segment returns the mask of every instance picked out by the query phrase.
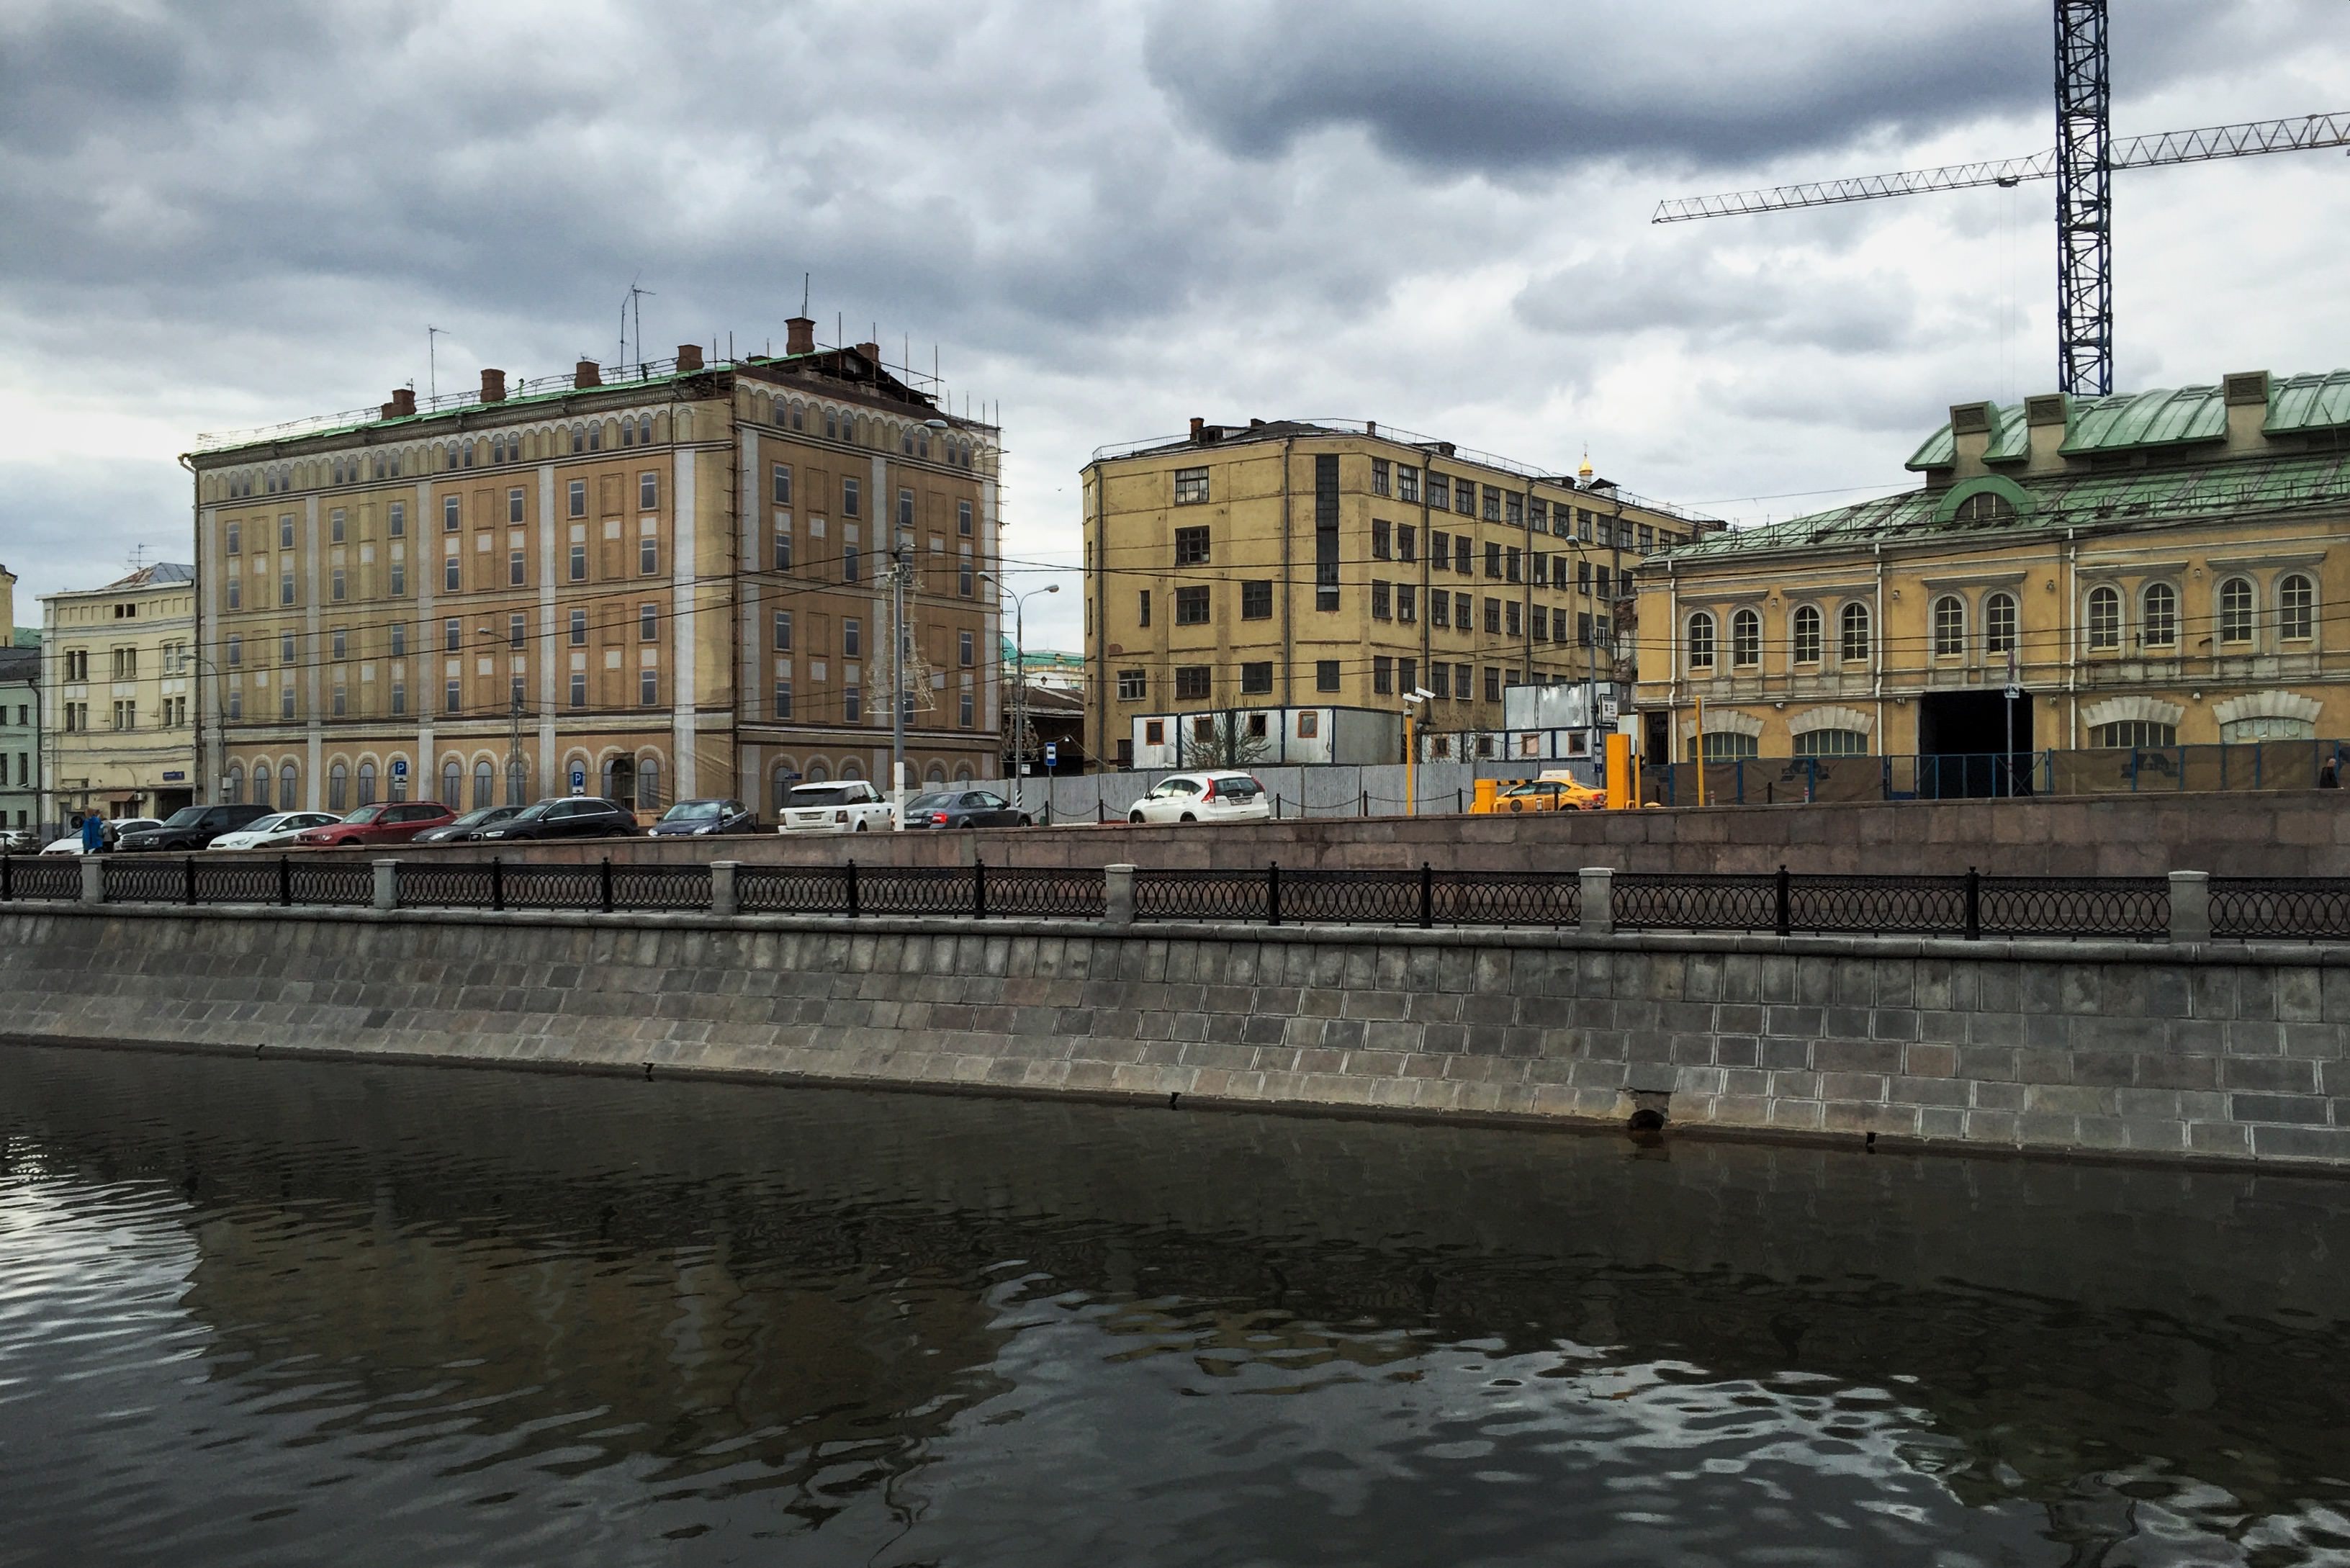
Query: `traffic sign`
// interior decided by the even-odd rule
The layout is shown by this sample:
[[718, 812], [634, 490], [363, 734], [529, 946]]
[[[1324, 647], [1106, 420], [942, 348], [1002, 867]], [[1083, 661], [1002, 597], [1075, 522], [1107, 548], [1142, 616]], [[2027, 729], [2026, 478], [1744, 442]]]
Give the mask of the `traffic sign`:
[[1057, 754], [1057, 743], [1047, 742], [1044, 747], [1044, 762], [1047, 770], [1051, 770], [1056, 765]]
[[403, 778], [408, 775], [409, 768], [406, 758], [394, 758], [390, 764], [390, 775], [397, 778]]
[[575, 794], [584, 794], [586, 782], [585, 767], [575, 764], [569, 771], [569, 785], [571, 793]]

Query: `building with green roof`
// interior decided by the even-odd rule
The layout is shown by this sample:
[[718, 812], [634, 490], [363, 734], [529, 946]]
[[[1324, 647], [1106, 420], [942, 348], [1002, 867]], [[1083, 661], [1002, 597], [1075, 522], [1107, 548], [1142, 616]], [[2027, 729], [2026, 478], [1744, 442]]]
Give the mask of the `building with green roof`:
[[2333, 603], [2350, 603], [2350, 566], [2336, 545], [2350, 534], [2350, 371], [2282, 377], [2253, 370], [2206, 385], [2099, 397], [2033, 396], [2018, 404], [1963, 403], [1907, 460], [1918, 488], [1769, 525], [1708, 534], [1648, 565], [1639, 576], [1638, 701], [1649, 761], [1874, 753], [1991, 756], [2052, 750], [2321, 740], [2350, 734], [2350, 637], [2332, 633]]

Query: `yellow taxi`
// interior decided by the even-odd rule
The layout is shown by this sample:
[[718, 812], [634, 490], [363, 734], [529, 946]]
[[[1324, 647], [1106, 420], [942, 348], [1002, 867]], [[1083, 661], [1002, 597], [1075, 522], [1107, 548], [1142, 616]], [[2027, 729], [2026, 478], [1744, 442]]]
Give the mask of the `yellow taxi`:
[[1571, 774], [1563, 772], [1547, 774], [1539, 778], [1501, 789], [1476, 805], [1473, 811], [1494, 814], [1602, 809], [1607, 804], [1606, 791], [1576, 781]]

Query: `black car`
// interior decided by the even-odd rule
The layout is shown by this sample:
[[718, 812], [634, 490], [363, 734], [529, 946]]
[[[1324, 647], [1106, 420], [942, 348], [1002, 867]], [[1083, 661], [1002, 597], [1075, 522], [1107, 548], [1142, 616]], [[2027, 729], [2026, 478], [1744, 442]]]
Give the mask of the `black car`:
[[617, 803], [589, 796], [554, 797], [539, 801], [509, 818], [475, 831], [474, 841], [489, 843], [637, 836], [640, 833], [632, 812]]
[[969, 788], [928, 792], [909, 801], [904, 823], [907, 828], [972, 828], [983, 826], [1030, 826], [1032, 819], [998, 794], [985, 789]]
[[123, 835], [115, 847], [124, 851], [193, 851], [207, 848], [217, 837], [241, 829], [272, 812], [269, 808], [248, 804], [185, 807], [165, 819], [161, 826]]
[[702, 799], [678, 802], [649, 830], [653, 836], [756, 833], [761, 829], [755, 813], [736, 800]]
[[483, 829], [506, 821], [522, 814], [527, 808], [518, 805], [500, 805], [478, 808], [459, 815], [453, 822], [426, 830], [417, 835], [411, 842], [424, 844], [464, 841], [478, 837]]

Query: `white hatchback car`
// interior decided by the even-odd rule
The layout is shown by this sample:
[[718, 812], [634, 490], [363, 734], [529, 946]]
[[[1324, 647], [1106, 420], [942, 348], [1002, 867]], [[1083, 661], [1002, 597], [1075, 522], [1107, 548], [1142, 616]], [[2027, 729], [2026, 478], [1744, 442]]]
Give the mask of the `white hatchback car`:
[[1170, 774], [1130, 808], [1128, 820], [1133, 823], [1194, 823], [1270, 819], [1272, 812], [1271, 799], [1254, 775], [1234, 770]]
[[216, 851], [261, 849], [291, 846], [301, 831], [316, 826], [323, 826], [340, 819], [328, 813], [295, 811], [276, 814], [255, 820], [246, 827], [216, 839], [210, 847]]
[[848, 833], [891, 830], [896, 825], [891, 806], [871, 783], [861, 780], [796, 784], [785, 794], [779, 815], [778, 833]]

